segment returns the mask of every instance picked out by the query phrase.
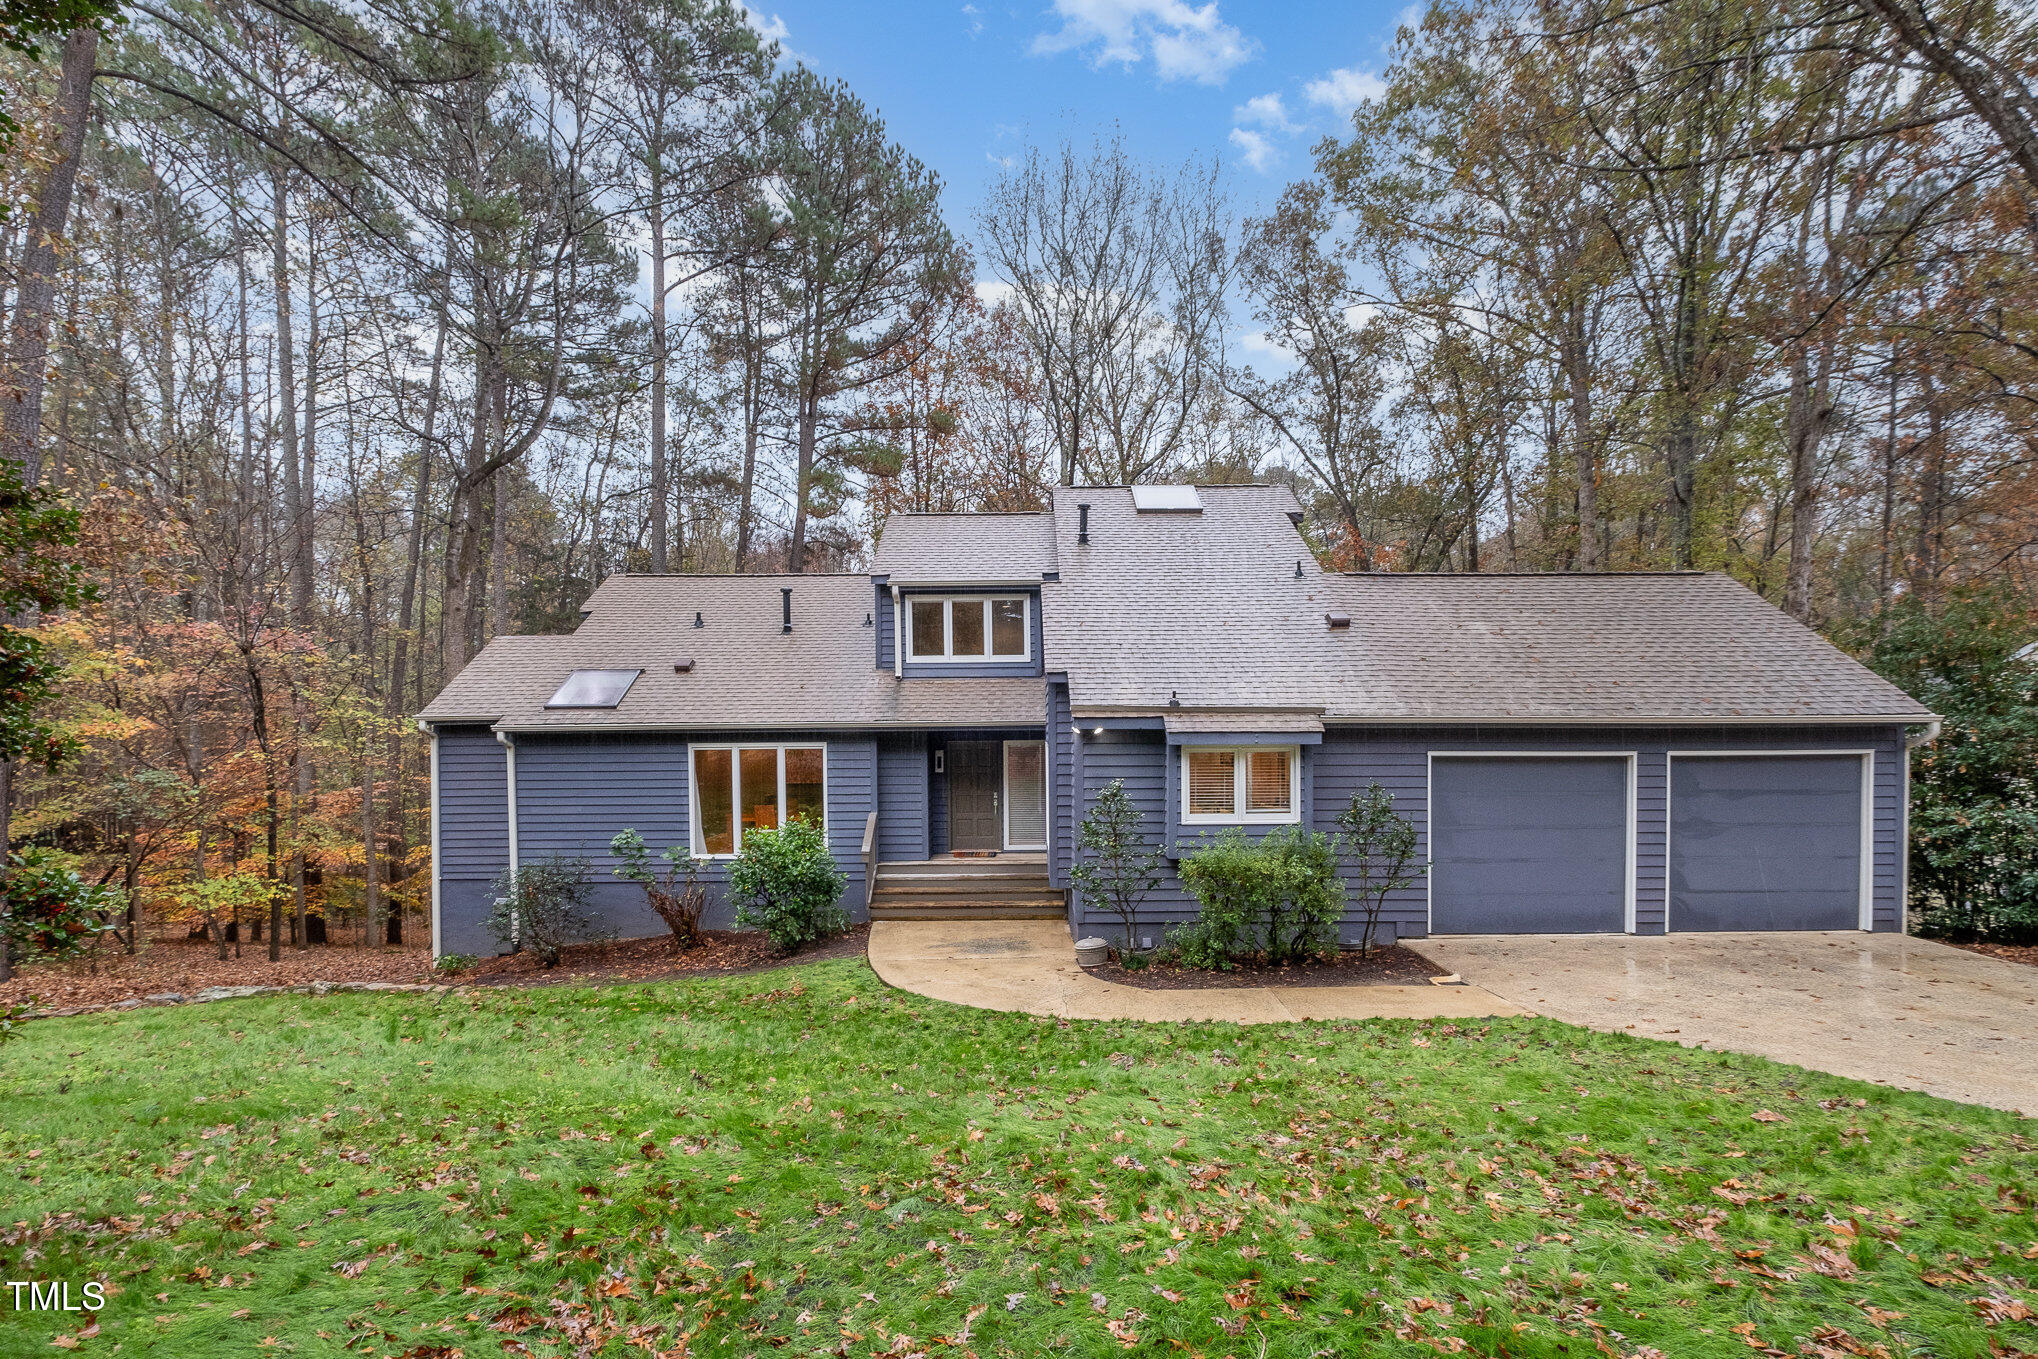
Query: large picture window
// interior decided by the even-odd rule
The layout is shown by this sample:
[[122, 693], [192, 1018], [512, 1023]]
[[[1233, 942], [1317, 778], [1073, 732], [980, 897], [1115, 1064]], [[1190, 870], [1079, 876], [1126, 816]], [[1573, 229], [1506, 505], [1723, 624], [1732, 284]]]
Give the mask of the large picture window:
[[699, 857], [726, 857], [740, 853], [745, 831], [777, 828], [783, 821], [800, 817], [825, 830], [825, 747], [816, 745], [691, 746], [692, 775], [692, 852]]
[[1299, 747], [1287, 746], [1247, 746], [1243, 747], [1187, 747], [1183, 748], [1182, 821], [1189, 824], [1283, 823], [1299, 821]]
[[1030, 660], [1029, 597], [959, 596], [946, 598], [914, 597], [908, 603], [908, 656], [916, 661]]

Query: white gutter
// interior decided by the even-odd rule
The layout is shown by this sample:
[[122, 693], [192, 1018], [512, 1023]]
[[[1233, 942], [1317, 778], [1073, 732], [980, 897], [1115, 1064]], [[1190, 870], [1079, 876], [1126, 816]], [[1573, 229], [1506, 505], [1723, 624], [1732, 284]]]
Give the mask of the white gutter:
[[1942, 731], [1943, 720], [1935, 717], [1924, 723], [1924, 730], [1919, 733], [1907, 736], [1905, 742], [1907, 751], [1936, 740]]
[[901, 588], [895, 583], [890, 585], [894, 614], [894, 667], [895, 679], [903, 679], [903, 620]]

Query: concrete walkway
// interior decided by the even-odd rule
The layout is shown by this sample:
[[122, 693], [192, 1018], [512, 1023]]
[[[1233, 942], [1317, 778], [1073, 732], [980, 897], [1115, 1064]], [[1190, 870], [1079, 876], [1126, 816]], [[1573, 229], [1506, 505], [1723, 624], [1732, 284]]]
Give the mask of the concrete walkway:
[[873, 923], [867, 948], [870, 966], [885, 983], [914, 993], [967, 1006], [1074, 1019], [1258, 1023], [1385, 1018], [1473, 1018], [1526, 1013], [1520, 1007], [1476, 986], [1403, 985], [1147, 990], [1093, 978], [1076, 965], [1067, 926], [1051, 919], [972, 922], [881, 920]]
[[1662, 936], [1437, 936], [1415, 944], [1427, 957], [1540, 1014], [1589, 1027], [1749, 1053], [1823, 1071], [2029, 1114], [2038, 1114], [2038, 969], [1899, 934], [1849, 933], [1697, 933]]

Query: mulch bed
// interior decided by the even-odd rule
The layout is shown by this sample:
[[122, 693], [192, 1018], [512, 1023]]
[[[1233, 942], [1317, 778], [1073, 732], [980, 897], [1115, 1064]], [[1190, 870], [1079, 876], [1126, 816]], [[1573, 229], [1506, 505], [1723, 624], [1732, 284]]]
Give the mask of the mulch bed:
[[567, 947], [556, 967], [547, 970], [529, 953], [486, 959], [451, 980], [458, 985], [536, 985], [646, 982], [693, 977], [744, 974], [823, 959], [864, 956], [869, 926], [855, 925], [847, 934], [784, 957], [776, 954], [760, 932], [702, 931], [700, 942], [686, 952], [679, 951], [670, 935]]
[[2038, 967], [2038, 946], [2030, 945], [2019, 946], [1983, 943], [1953, 943], [1954, 947], [2011, 962]]
[[1130, 972], [1115, 962], [1088, 970], [1090, 975], [1113, 983], [1149, 990], [1395, 985], [1426, 985], [1431, 977], [1443, 975], [1445, 970], [1408, 946], [1376, 947], [1368, 957], [1354, 951], [1341, 952], [1334, 961], [1279, 967], [1241, 967], [1227, 972], [1157, 964]]
[[13, 979], [0, 985], [0, 1005], [29, 1002], [51, 1009], [107, 1005], [169, 991], [189, 995], [208, 986], [299, 986], [319, 982], [427, 983], [434, 981], [428, 949], [417, 947], [372, 949], [343, 945], [316, 945], [300, 952], [286, 944], [277, 963], [268, 962], [266, 941], [244, 943], [239, 958], [218, 959], [216, 946], [202, 941], [144, 941], [140, 953], [129, 956], [116, 945], [102, 948], [96, 959], [96, 976], [89, 961], [82, 959], [60, 964], [29, 964], [20, 968]]
[[137, 956], [107, 948], [97, 958], [96, 976], [87, 961], [26, 965], [0, 987], [0, 1006], [30, 1003], [42, 1009], [101, 1007], [172, 991], [187, 996], [210, 986], [305, 986], [317, 982], [482, 985], [537, 985], [636, 982], [744, 973], [828, 958], [864, 956], [868, 926], [858, 926], [848, 934], [784, 959], [775, 955], [765, 937], [755, 932], [704, 931], [701, 944], [681, 954], [669, 936], [569, 947], [556, 968], [546, 970], [528, 953], [488, 959], [453, 977], [433, 972], [429, 950], [416, 947], [378, 949], [320, 945], [300, 953], [286, 945], [278, 963], [268, 962], [265, 943], [244, 944], [240, 958], [218, 959], [216, 946], [202, 942], [147, 941]]

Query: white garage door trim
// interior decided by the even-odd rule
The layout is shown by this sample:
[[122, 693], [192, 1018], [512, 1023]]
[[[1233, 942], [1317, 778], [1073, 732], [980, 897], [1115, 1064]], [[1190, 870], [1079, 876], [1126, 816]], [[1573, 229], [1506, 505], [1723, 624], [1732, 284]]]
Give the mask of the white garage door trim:
[[1672, 750], [1666, 752], [1664, 791], [1664, 929], [1667, 934], [1675, 929], [1669, 912], [1672, 891], [1674, 763], [1678, 758], [1787, 758], [1855, 756], [1861, 760], [1859, 862], [1858, 879], [1858, 928], [1864, 932], [1873, 932], [1874, 829], [1873, 811], [1874, 761], [1876, 752], [1871, 748], [1821, 749], [1728, 749]]
[[1433, 933], [1434, 858], [1430, 855], [1431, 841], [1430, 826], [1434, 805], [1434, 766], [1436, 759], [1548, 759], [1552, 758], [1619, 759], [1626, 763], [1626, 816], [1624, 894], [1624, 932], [1631, 935], [1637, 932], [1638, 808], [1637, 752], [1628, 750], [1430, 750], [1426, 756], [1423, 842], [1425, 857], [1425, 934]]

